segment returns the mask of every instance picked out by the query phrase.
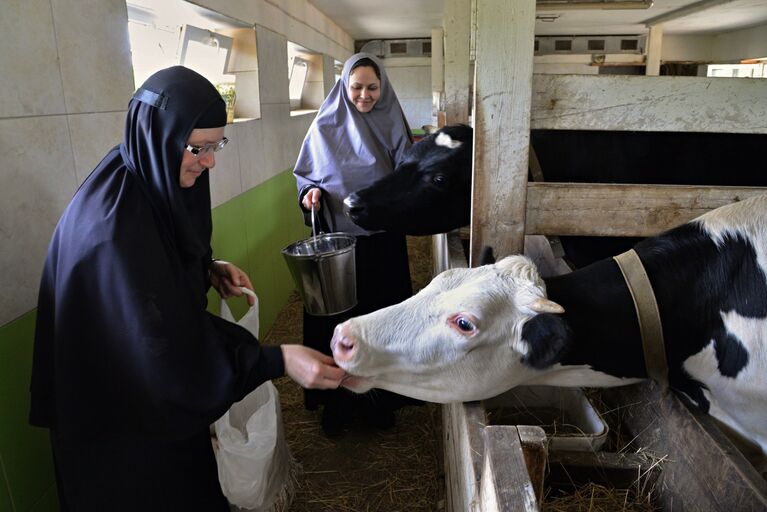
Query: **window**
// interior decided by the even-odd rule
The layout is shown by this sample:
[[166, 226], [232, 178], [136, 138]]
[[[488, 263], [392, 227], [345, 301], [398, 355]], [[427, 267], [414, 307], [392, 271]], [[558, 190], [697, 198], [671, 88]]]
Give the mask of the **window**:
[[290, 68], [289, 81], [289, 93], [291, 110], [301, 109], [301, 101], [303, 89], [308, 72], [308, 62], [298, 56], [294, 57]]
[[288, 41], [287, 46], [289, 87], [289, 94], [291, 114], [298, 115], [318, 110], [324, 98], [323, 58], [322, 54]]
[[753, 64], [713, 64], [707, 66], [707, 77], [726, 77], [749, 78], [767, 78], [767, 64], [761, 62]]
[[207, 30], [190, 25], [184, 25], [181, 36], [179, 62], [180, 64], [195, 70], [207, 78], [214, 84], [230, 83], [234, 81], [234, 77], [226, 74], [233, 44], [232, 38]]
[[621, 50], [625, 51], [628, 50], [637, 50], [638, 48], [638, 40], [634, 39], [622, 39], [620, 45]]
[[335, 60], [334, 63], [334, 70], [335, 82], [336, 82], [341, 79], [343, 71], [343, 63], [339, 61]]
[[407, 54], [407, 43], [403, 42], [392, 42], [389, 46], [389, 50], [391, 54]]
[[[257, 73], [255, 63], [255, 33], [252, 26], [183, 0], [127, 0], [128, 25], [135, 84], [136, 89], [151, 75], [161, 69], [180, 64], [197, 71], [214, 84], [227, 102], [230, 121], [234, 118], [235, 81], [236, 73], [247, 87], [237, 94], [248, 118], [258, 114], [258, 100], [257, 81], [249, 76]], [[236, 38], [237, 54], [233, 55]], [[242, 62], [237, 66], [238, 59]]]
[[572, 47], [572, 41], [570, 40], [556, 40], [555, 43], [555, 51], [570, 51]]
[[605, 49], [605, 40], [603, 39], [589, 39], [587, 45], [588, 50], [592, 51], [596, 50], [601, 51]]

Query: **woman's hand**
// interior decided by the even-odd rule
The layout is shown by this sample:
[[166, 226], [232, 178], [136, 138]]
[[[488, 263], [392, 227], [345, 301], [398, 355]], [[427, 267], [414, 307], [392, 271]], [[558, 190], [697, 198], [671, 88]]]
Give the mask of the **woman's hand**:
[[294, 344], [281, 345], [283, 355], [286, 374], [302, 387], [313, 389], [335, 389], [339, 387], [346, 372], [336, 366], [333, 358], [311, 348]]
[[[231, 296], [242, 296], [243, 293], [240, 287], [244, 287], [253, 291], [253, 287], [247, 274], [236, 266], [231, 263], [221, 260], [214, 260], [211, 264], [209, 268], [210, 283], [218, 292], [221, 297], [225, 299]], [[247, 299], [249, 306], [253, 306], [256, 300], [248, 294]]]
[[312, 206], [319, 211], [320, 205], [320, 199], [322, 192], [322, 190], [318, 188], [312, 188], [305, 194], [302, 200], [302, 204], [305, 209], [310, 210], [312, 209]]

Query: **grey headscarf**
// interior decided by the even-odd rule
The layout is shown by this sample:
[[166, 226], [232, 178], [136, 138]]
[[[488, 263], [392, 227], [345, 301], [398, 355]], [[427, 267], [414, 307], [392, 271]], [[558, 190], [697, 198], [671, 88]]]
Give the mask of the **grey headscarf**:
[[[411, 144], [410, 131], [398, 100], [380, 61], [370, 54], [358, 53], [349, 58], [344, 65], [342, 76], [336, 83], [324, 101], [303, 142], [294, 170], [300, 192], [309, 186], [317, 186], [323, 190], [323, 202], [325, 219], [329, 212], [332, 217], [331, 226], [334, 230], [360, 235], [370, 234], [357, 226], [343, 214], [342, 202], [347, 195], [367, 186], [391, 172], [402, 159], [405, 151]], [[365, 57], [376, 63], [380, 72], [380, 97], [370, 112], [360, 113], [347, 96], [350, 73], [353, 65]]]

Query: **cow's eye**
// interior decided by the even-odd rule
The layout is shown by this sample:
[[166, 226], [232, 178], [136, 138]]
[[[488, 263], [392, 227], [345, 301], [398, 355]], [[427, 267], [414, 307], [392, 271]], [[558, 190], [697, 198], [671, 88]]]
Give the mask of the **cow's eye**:
[[432, 179], [434, 184], [441, 186], [445, 185], [447, 183], [447, 179], [445, 175], [443, 174], [436, 174]]
[[456, 324], [459, 329], [465, 332], [469, 332], [474, 331], [475, 327], [473, 323], [464, 317], [460, 317], [456, 320]]
[[464, 336], [472, 336], [477, 333], [476, 319], [472, 315], [464, 313], [458, 313], [448, 318], [449, 326]]

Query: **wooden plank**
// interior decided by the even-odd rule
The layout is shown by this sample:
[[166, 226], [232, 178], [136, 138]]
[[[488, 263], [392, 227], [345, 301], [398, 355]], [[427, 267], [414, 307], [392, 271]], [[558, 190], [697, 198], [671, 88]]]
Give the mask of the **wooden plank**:
[[601, 395], [608, 409], [619, 409], [622, 417], [622, 426], [634, 440], [635, 445], [659, 458], [665, 458], [657, 487], [660, 493], [659, 502], [664, 510], [690, 510], [755, 512], [767, 510], [767, 483], [715, 426], [711, 417], [685, 404], [673, 393], [663, 397], [651, 380], [641, 384], [602, 390]]
[[480, 498], [482, 511], [497, 512], [538, 511], [536, 495], [526, 469], [526, 465], [518, 430], [516, 426], [488, 426], [483, 429], [483, 437], [485, 445], [484, 463], [482, 472]]
[[659, 76], [660, 74], [661, 55], [662, 51], [663, 35], [663, 24], [649, 26], [649, 32], [647, 40], [647, 52], [646, 68], [645, 76]]
[[479, 401], [466, 403], [455, 403], [443, 405], [443, 440], [445, 464], [447, 508], [448, 512], [470, 512], [479, 510], [479, 488], [483, 462], [484, 444], [482, 437], [482, 430], [486, 422], [486, 414]]
[[547, 486], [562, 489], [571, 489], [590, 483], [594, 483], [620, 489], [634, 489], [642, 495], [654, 487], [660, 472], [661, 465], [654, 466], [655, 461], [651, 458], [643, 455], [630, 452], [617, 453], [613, 452], [569, 451], [550, 451], [548, 459], [549, 473], [547, 477]]
[[445, 0], [443, 21], [445, 33], [444, 60], [445, 68], [444, 74], [445, 82], [445, 98], [446, 120], [447, 124], [454, 124], [459, 123], [468, 124], [470, 72], [470, 44], [471, 0]]
[[546, 432], [540, 427], [519, 425], [517, 428], [522, 449], [527, 472], [538, 504], [542, 504], [548, 456], [548, 446]]
[[[606, 75], [545, 75], [536, 74], [533, 78], [531, 129], [559, 129], [739, 133], [767, 133], [767, 80], [664, 76], [655, 77]], [[504, 133], [513, 132], [509, 127]]]
[[493, 246], [498, 257], [521, 252], [523, 247], [525, 206], [528, 166], [529, 128], [535, 17], [535, 0], [477, 0], [477, 29], [474, 89], [474, 164], [471, 230], [470, 266], [474, 266], [483, 245]]
[[526, 234], [599, 236], [651, 236], [684, 223], [710, 210], [750, 197], [767, 193], [767, 188], [749, 187], [719, 187], [663, 185], [584, 184], [564, 183], [528, 183], [526, 222], [525, 226]]

